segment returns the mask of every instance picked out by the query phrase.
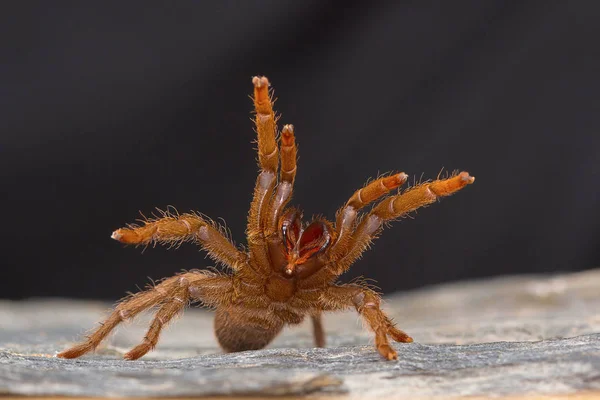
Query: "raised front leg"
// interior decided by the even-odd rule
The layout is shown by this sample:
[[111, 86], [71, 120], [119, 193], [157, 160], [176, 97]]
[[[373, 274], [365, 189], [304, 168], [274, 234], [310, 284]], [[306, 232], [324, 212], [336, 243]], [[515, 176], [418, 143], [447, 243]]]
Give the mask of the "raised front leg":
[[254, 267], [264, 274], [269, 274], [269, 256], [264, 235], [264, 231], [266, 223], [266, 215], [277, 179], [277, 174], [279, 162], [279, 154], [276, 139], [276, 120], [269, 92], [269, 83], [267, 77], [254, 77], [252, 81], [254, 88], [255, 121], [257, 137], [259, 166], [261, 170], [257, 179], [248, 218], [247, 233], [249, 250], [254, 262]]
[[362, 219], [352, 234], [344, 254], [337, 260], [332, 268], [327, 270], [334, 275], [342, 274], [360, 257], [380, 231], [384, 223], [400, 218], [415, 210], [433, 203], [443, 197], [451, 195], [468, 185], [474, 182], [475, 178], [470, 176], [467, 172], [462, 172], [450, 178], [432, 181], [417, 185], [400, 194], [387, 197], [374, 207], [372, 211]]
[[285, 125], [281, 133], [280, 144], [281, 167], [280, 170], [280, 180], [270, 205], [268, 213], [266, 226], [264, 234], [268, 238], [275, 234], [278, 234], [278, 225], [281, 212], [290, 200], [292, 196], [295, 177], [297, 170], [297, 150], [295, 142], [294, 129], [293, 125]]
[[157, 243], [173, 246], [189, 241], [197, 242], [206, 251], [213, 260], [224, 264], [234, 270], [238, 270], [241, 266], [245, 265], [247, 257], [245, 253], [236, 248], [226, 236], [223, 230], [216, 223], [197, 214], [184, 213], [180, 215], [162, 211], [162, 218], [144, 220], [143, 225], [131, 225], [125, 228], [118, 229], [112, 233], [112, 238], [122, 243], [147, 245]]
[[381, 298], [378, 294], [371, 290], [357, 285], [349, 284], [350, 285], [330, 286], [320, 299], [326, 310], [342, 310], [354, 307], [363, 318], [368, 325], [375, 333], [375, 344], [378, 351], [383, 357], [389, 360], [397, 359], [397, 352], [389, 345], [388, 336], [398, 342], [410, 343], [414, 340], [404, 332], [396, 327], [392, 320], [380, 309]]
[[347, 254], [352, 242], [352, 235], [354, 231], [358, 211], [369, 204], [393, 190], [398, 188], [406, 182], [408, 176], [404, 173], [399, 173], [393, 175], [382, 177], [369, 183], [354, 193], [343, 208], [338, 211], [336, 221], [337, 239], [329, 251], [330, 258], [335, 261]]

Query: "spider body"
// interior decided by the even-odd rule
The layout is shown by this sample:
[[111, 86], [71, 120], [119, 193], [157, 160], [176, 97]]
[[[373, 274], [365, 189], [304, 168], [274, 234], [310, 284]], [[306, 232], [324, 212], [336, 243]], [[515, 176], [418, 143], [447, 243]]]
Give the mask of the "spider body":
[[[392, 174], [378, 178], [355, 192], [337, 214], [335, 223], [319, 218], [303, 224], [301, 211], [287, 205], [291, 198], [296, 171], [296, 147], [293, 125], [285, 125], [282, 129], [278, 146], [276, 138], [277, 129], [267, 77], [253, 77], [255, 120], [258, 141], [258, 159], [260, 168], [249, 213], [247, 230], [248, 250], [237, 248], [215, 222], [197, 213], [175, 214], [164, 211], [160, 217], [147, 220], [141, 225], [133, 225], [113, 231], [112, 238], [126, 244], [146, 245], [151, 243], [176, 244], [187, 241], [197, 242], [215, 261], [229, 268], [230, 272], [190, 271], [165, 279], [160, 283], [123, 300], [100, 326], [89, 335], [85, 341], [59, 354], [62, 358], [75, 358], [95, 349], [118, 324], [150, 308], [157, 309], [144, 340], [124, 356], [128, 359], [137, 359], [155, 347], [162, 328], [191, 302], [195, 301], [216, 309], [215, 333], [221, 347], [228, 352], [260, 349], [269, 344], [286, 325], [300, 324], [307, 315], [312, 319], [316, 346], [325, 346], [325, 338], [321, 318], [323, 312], [355, 308], [374, 332], [377, 350], [385, 359], [397, 359], [397, 353], [389, 343], [388, 337], [398, 342], [411, 342], [412, 338], [396, 327], [393, 321], [380, 309], [380, 295], [363, 283], [337, 284], [337, 280], [362, 254], [381, 231], [385, 222], [400, 218], [413, 211], [454, 193], [475, 180], [465, 172], [443, 179], [421, 183], [403, 192], [390, 193], [406, 182], [408, 176], [403, 173]], [[359, 215], [364, 207], [379, 200], [378, 204], [363, 215]]]

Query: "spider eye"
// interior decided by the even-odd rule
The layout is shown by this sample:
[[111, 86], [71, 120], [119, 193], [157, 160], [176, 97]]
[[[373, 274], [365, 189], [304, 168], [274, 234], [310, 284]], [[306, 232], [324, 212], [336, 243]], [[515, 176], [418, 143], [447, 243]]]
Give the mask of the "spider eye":
[[299, 241], [299, 255], [301, 260], [306, 260], [316, 254], [326, 249], [326, 247], [330, 244], [331, 236], [328, 227], [321, 221], [314, 221], [303, 231]]
[[294, 248], [298, 240], [300, 234], [301, 224], [301, 214], [296, 210], [292, 209], [287, 211], [280, 219], [280, 229], [285, 245], [286, 250], [289, 252]]

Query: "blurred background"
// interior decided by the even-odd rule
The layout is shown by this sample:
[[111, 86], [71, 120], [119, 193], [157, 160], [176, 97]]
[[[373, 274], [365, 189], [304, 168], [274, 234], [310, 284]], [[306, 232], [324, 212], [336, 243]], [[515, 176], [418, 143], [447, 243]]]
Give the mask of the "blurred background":
[[214, 265], [195, 245], [187, 244], [178, 249], [126, 247], [110, 239], [111, 231], [169, 204], [181, 211], [198, 210], [214, 218], [224, 218], [236, 242], [243, 245], [247, 211], [257, 173], [250, 99], [252, 75], [266, 74], [274, 86], [282, 122], [295, 124], [300, 156], [294, 201], [309, 216], [320, 213], [332, 219], [337, 209], [368, 179], [390, 170], [403, 171], [415, 178], [435, 178], [441, 170], [467, 169], [478, 181], [458, 194], [419, 212], [416, 218], [395, 222], [342, 280], [360, 276], [374, 278], [386, 293], [448, 281], [498, 275], [580, 270], [600, 265], [600, 165], [600, 47], [599, 2], [520, 1], [423, 2], [261, 1], [4, 2], [0, 7], [0, 171], [2, 216], [0, 297], [56, 296], [115, 300], [149, 282], [182, 270]]

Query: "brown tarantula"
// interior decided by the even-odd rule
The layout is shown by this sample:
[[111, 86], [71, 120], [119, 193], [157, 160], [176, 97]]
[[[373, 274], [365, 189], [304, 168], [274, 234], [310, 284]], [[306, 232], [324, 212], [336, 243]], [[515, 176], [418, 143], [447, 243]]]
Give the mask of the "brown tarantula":
[[148, 290], [134, 294], [120, 302], [107, 319], [81, 343], [59, 354], [62, 358], [75, 358], [95, 349], [99, 344], [120, 322], [134, 317], [144, 310], [158, 308], [143, 342], [124, 355], [125, 359], [138, 359], [156, 346], [162, 328], [194, 300], [216, 309], [215, 333], [222, 348], [228, 352], [261, 349], [271, 342], [286, 324], [299, 324], [307, 314], [312, 318], [316, 346], [323, 347], [326, 341], [321, 320], [321, 312], [355, 308], [374, 332], [377, 350], [385, 359], [397, 359], [397, 354], [388, 341], [388, 336], [398, 342], [412, 342], [412, 338], [396, 327], [394, 323], [380, 308], [380, 295], [366, 285], [336, 283], [337, 278], [355, 262], [380, 232], [385, 222], [397, 219], [416, 209], [430, 204], [459, 190], [475, 180], [465, 171], [451, 177], [418, 184], [403, 192], [387, 196], [362, 217], [357, 216], [360, 210], [399, 187], [406, 181], [408, 175], [401, 173], [380, 177], [358, 190], [338, 212], [335, 224], [321, 218], [303, 224], [299, 209], [286, 207], [291, 197], [296, 173], [296, 149], [293, 125], [284, 125], [277, 146], [277, 118], [273, 110], [267, 77], [253, 77], [255, 114], [260, 172], [257, 179], [249, 212], [247, 230], [248, 250], [243, 250], [233, 245], [214, 222], [196, 213], [173, 215], [166, 213], [160, 218], [144, 221], [142, 226], [133, 225], [113, 231], [112, 238], [126, 244], [135, 244], [196, 242], [216, 261], [231, 268], [230, 275], [204, 271], [191, 271], [168, 278]]

